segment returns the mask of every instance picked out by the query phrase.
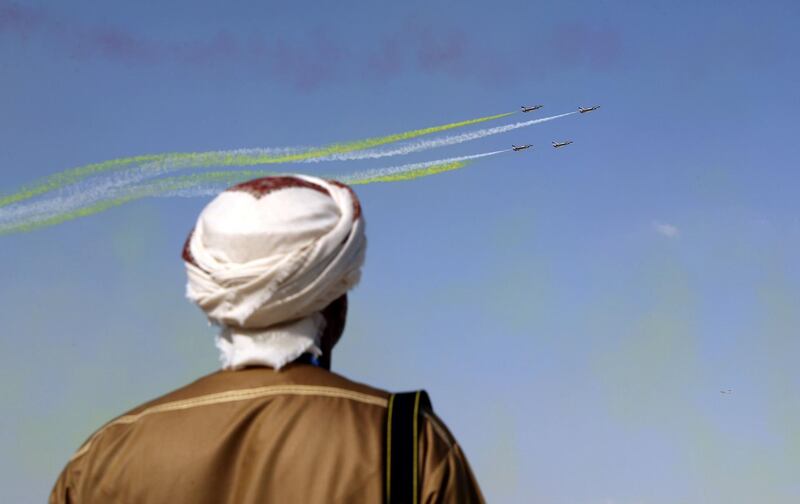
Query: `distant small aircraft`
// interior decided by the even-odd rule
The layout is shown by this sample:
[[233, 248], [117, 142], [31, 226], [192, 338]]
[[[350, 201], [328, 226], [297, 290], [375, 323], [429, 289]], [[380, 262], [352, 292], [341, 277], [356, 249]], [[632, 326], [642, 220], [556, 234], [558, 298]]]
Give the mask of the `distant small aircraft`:
[[591, 112], [592, 111], [596, 110], [601, 107], [599, 106], [595, 106], [591, 107], [587, 107], [589, 108], [582, 107], [578, 107], [578, 111], [581, 113]]
[[556, 142], [552, 142], [553, 147], [555, 148], [559, 148], [570, 144], [574, 142], [570, 140], [566, 140], [568, 141]]
[[543, 105], [526, 106], [522, 105], [521, 108], [522, 112], [528, 112], [537, 110], [543, 107]]
[[519, 151], [527, 149], [533, 146], [531, 145], [533, 144], [528, 144], [519, 146], [515, 145], [512, 144], [512, 147], [513, 151]]

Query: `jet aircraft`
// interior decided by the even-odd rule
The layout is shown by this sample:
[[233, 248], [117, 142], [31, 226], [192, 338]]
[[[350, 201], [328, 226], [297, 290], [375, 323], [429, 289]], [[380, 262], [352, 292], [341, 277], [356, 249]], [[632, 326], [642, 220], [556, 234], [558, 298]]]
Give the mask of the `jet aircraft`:
[[590, 107], [578, 107], [578, 111], [581, 113], [591, 112], [592, 111], [596, 110], [601, 107], [599, 106], [594, 106]]
[[555, 148], [559, 148], [570, 144], [574, 142], [570, 140], [566, 140], [568, 141], [556, 142], [552, 142], [553, 147]]
[[512, 144], [512, 147], [513, 151], [519, 151], [527, 149], [533, 146], [531, 145], [533, 144], [528, 144], [519, 146], [515, 145]]
[[537, 110], [543, 107], [543, 105], [526, 106], [522, 105], [524, 106], [521, 106], [521, 111], [524, 112], [528, 112]]

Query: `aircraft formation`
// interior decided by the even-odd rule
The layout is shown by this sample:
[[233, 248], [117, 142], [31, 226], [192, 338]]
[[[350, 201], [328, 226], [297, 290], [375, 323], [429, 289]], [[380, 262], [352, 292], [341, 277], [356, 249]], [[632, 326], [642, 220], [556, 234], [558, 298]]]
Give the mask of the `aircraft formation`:
[[[542, 108], [544, 105], [536, 105], [530, 106], [522, 105], [520, 108], [523, 113], [535, 111]], [[553, 141], [552, 146], [557, 149], [573, 143], [571, 140], [566, 140], [562, 141]], [[600, 109], [599, 105], [589, 107], [578, 107], [578, 112], [582, 114]], [[512, 151], [521, 151], [532, 147], [532, 144], [521, 145], [519, 146], [512, 144]]]

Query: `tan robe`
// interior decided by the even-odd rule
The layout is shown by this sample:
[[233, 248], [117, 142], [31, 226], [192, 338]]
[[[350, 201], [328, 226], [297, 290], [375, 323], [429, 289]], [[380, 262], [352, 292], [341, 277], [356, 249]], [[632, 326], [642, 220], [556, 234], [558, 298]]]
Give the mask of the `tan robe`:
[[[72, 457], [53, 488], [49, 503], [148, 503], [237, 504], [260, 503], [382, 503], [384, 498], [384, 427], [388, 394], [310, 364], [290, 364], [278, 373], [269, 368], [253, 367], [238, 371], [217, 371], [166, 395], [138, 407], [106, 424], [88, 439]], [[423, 503], [461, 503], [484, 502], [480, 489], [458, 444], [437, 416], [425, 413], [419, 446]]]

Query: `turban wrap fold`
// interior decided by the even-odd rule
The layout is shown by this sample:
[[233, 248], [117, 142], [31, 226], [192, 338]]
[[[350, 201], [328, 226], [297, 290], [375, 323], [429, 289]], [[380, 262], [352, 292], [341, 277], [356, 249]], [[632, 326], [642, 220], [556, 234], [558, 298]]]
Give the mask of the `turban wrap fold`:
[[277, 369], [306, 352], [320, 355], [319, 336], [324, 327], [324, 319], [318, 312], [358, 283], [365, 255], [366, 241], [359, 202], [353, 191], [342, 183], [304, 175], [292, 175], [257, 179], [237, 185], [221, 193], [204, 208], [185, 244], [183, 254], [188, 276], [186, 295], [204, 311], [210, 321], [223, 328], [216, 341], [224, 368], [237, 368], [252, 364], [267, 364]]

